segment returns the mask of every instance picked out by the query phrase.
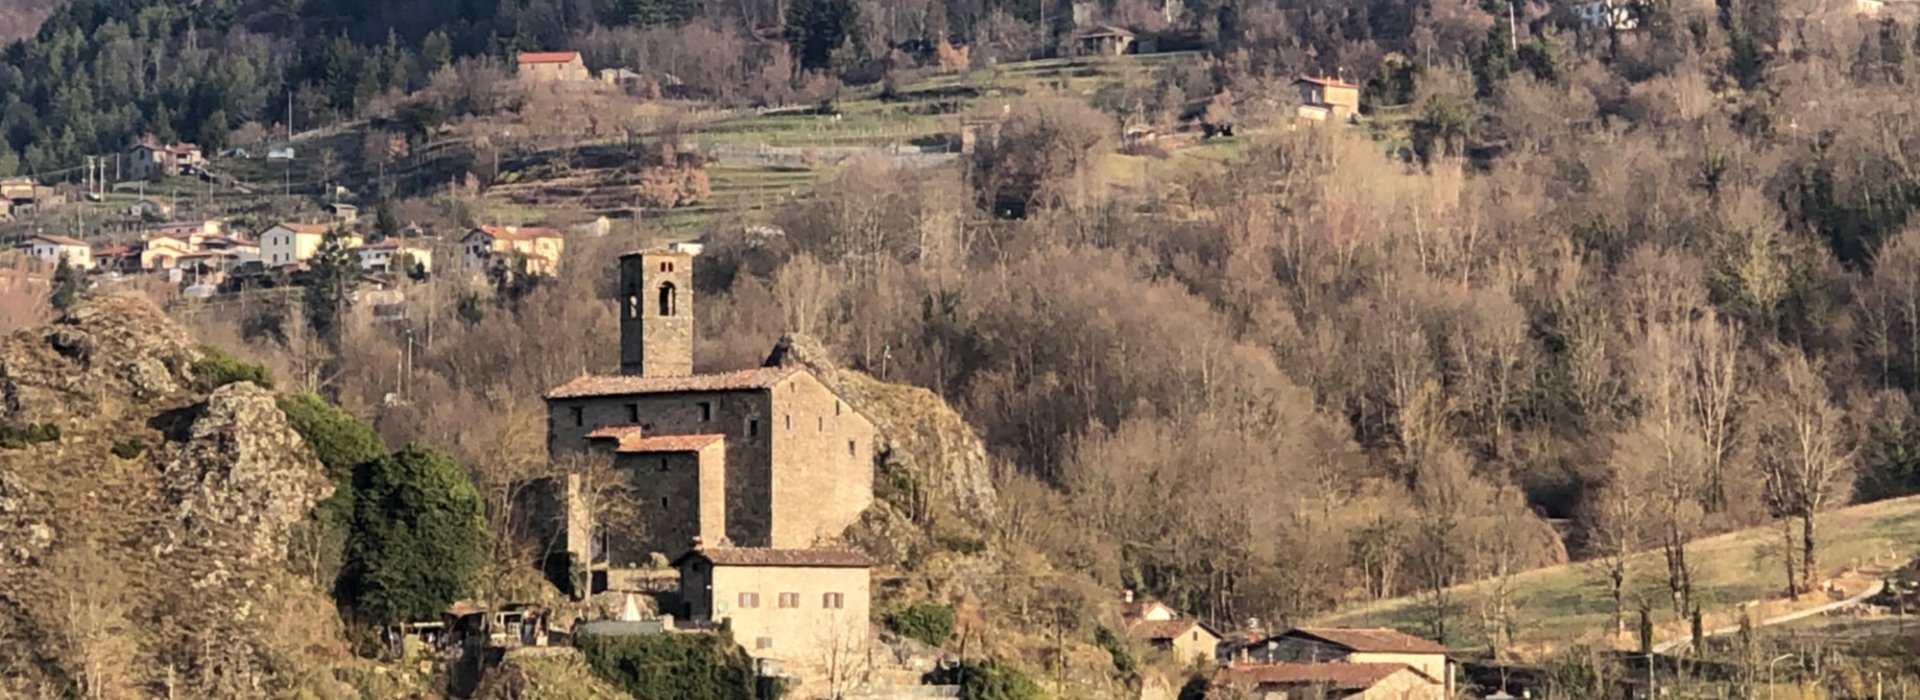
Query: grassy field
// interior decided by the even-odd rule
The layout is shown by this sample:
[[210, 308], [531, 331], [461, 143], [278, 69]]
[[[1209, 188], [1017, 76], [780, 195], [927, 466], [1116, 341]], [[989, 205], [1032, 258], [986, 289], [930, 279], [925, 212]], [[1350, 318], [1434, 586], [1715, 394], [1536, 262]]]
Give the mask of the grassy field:
[[[1509, 579], [1516, 615], [1516, 644], [1522, 652], [1543, 653], [1578, 643], [1610, 643], [1610, 621], [1611, 603], [1601, 571], [1589, 564], [1571, 564], [1525, 572]], [[1780, 596], [1785, 571], [1779, 554], [1781, 538], [1778, 528], [1759, 528], [1698, 540], [1688, 554], [1695, 567], [1695, 589], [1710, 626], [1736, 623], [1738, 604]], [[1820, 561], [1825, 574], [1833, 575], [1854, 568], [1866, 571], [1895, 567], [1911, 558], [1920, 539], [1920, 497], [1909, 497], [1837, 510], [1819, 517]], [[1427, 608], [1419, 599], [1407, 596], [1340, 611], [1313, 621], [1319, 625], [1388, 626], [1423, 633], [1429, 631]], [[1685, 626], [1666, 606], [1664, 560], [1658, 552], [1644, 552], [1630, 561], [1629, 615], [1642, 599], [1648, 601], [1664, 637], [1682, 633]], [[1457, 649], [1484, 646], [1487, 635], [1478, 620], [1496, 582], [1483, 581], [1450, 590], [1455, 610], [1446, 642]]]

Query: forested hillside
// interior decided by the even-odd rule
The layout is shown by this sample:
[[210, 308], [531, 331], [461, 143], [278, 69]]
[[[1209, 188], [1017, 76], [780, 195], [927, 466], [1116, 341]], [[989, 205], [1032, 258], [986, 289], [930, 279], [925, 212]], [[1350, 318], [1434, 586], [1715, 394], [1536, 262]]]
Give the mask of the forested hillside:
[[[880, 150], [817, 171], [816, 190], [699, 221], [700, 369], [750, 367], [786, 331], [814, 335], [852, 369], [928, 388], [959, 409], [988, 442], [1002, 504], [982, 542], [946, 542], [1151, 593], [1209, 620], [1288, 622], [1368, 599], [1430, 594], [1429, 633], [1444, 639], [1473, 623], [1497, 646], [1513, 632], [1506, 600], [1468, 611], [1447, 606], [1447, 586], [1579, 558], [1620, 604], [1695, 610], [1688, 543], [1708, 534], [1773, 523], [1783, 535], [1759, 570], [1781, 589], [1809, 589], [1841, 563], [1821, 560], [1816, 513], [1850, 502], [1920, 491], [1920, 433], [1911, 404], [1920, 376], [1920, 130], [1911, 91], [1920, 67], [1914, 17], [1813, 0], [1637, 3], [1631, 29], [1584, 25], [1564, 2], [1194, 0], [1172, 19], [1157, 2], [1095, 2], [1088, 21], [1121, 23], [1192, 53], [1159, 64], [1132, 57], [1032, 65], [1070, 43], [1071, 22], [1049, 4], [798, 0], [786, 4], [643, 2], [283, 3], [77, 1], [5, 55], [2, 169], [56, 172], [143, 131], [217, 146], [266, 133], [291, 102], [296, 129], [366, 117], [432, 124], [490, 117], [550, 129], [545, 172], [566, 171], [588, 129], [562, 126], [560, 99], [465, 104], [420, 98], [504, 84], [512, 50], [579, 48], [593, 67], [636, 66], [662, 89], [637, 100], [684, 109], [626, 135], [629, 146], [801, 124], [802, 135], [835, 128], [843, 103], [904, 111], [947, 96], [993, 118], [999, 132], [957, 162], [908, 165]], [[371, 418], [392, 445], [424, 440], [456, 452], [496, 512], [514, 482], [543, 461], [545, 389], [615, 364], [612, 255], [680, 236], [641, 217], [603, 238], [577, 236], [555, 278], [488, 285], [419, 285], [400, 321], [307, 324], [283, 305], [195, 319], [204, 337], [249, 351], [287, 380]], [[1341, 75], [1365, 87], [1358, 126], [1308, 128], [1292, 119], [1299, 74]], [[497, 160], [460, 173], [461, 188], [389, 204], [465, 226], [485, 222], [489, 192], [512, 186]], [[1173, 132], [1201, 121], [1239, 134], [1168, 145], [1121, 137], [1144, 125]], [[698, 122], [719, 108], [799, 102], [819, 112]], [[1087, 611], [1100, 603], [1051, 589], [1017, 600]], [[1657, 596], [1627, 600], [1632, 579], [1656, 581]], [[1641, 549], [1659, 553], [1657, 567], [1625, 564]]]

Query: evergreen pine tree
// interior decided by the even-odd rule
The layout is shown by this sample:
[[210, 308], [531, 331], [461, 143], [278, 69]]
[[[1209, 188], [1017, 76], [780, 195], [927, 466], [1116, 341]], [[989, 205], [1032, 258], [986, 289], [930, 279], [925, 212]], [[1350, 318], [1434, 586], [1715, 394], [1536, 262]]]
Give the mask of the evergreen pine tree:
[[486, 534], [479, 496], [463, 468], [447, 455], [431, 448], [411, 445], [356, 469], [353, 529], [340, 589], [341, 601], [370, 620], [384, 623], [436, 618], [446, 606], [470, 592], [473, 575], [483, 561]]
[[310, 263], [304, 293], [305, 311], [309, 327], [320, 336], [331, 339], [337, 338], [338, 324], [347, 307], [360, 270], [356, 254], [346, 246], [343, 238], [337, 231], [328, 233]]
[[81, 272], [70, 265], [63, 256], [59, 261], [54, 272], [49, 303], [55, 309], [62, 312], [69, 310], [79, 299], [84, 289], [84, 281]]

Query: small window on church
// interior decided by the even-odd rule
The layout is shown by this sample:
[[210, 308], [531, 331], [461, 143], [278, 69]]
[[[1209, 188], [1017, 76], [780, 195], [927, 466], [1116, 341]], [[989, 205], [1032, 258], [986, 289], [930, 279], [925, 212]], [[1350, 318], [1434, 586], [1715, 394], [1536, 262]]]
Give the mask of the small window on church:
[[669, 501], [667, 497], [661, 497], [660, 508], [665, 509], [669, 507]]
[[669, 471], [669, 460], [666, 458], [661, 458], [658, 465], [658, 472], [665, 472]]
[[665, 262], [659, 263], [659, 270], [664, 272], [670, 270], [670, 264]]
[[637, 424], [639, 421], [639, 408], [637, 403], [629, 403], [625, 405], [627, 417], [628, 424]]
[[817, 430], [824, 433], [824, 416], [819, 416], [821, 417], [817, 417]]
[[641, 313], [641, 303], [638, 295], [628, 295], [626, 302], [627, 310], [626, 317], [629, 319], [636, 319], [640, 317]]
[[834, 415], [837, 416], [841, 415], [842, 411], [842, 402], [836, 401], [835, 407], [835, 411]]
[[572, 421], [575, 427], [579, 427], [583, 426], [584, 420], [584, 408], [581, 406], [572, 406], [570, 409]]
[[785, 416], [785, 429], [791, 430], [793, 426], [792, 415], [787, 413]]
[[712, 404], [709, 402], [700, 402], [697, 404], [700, 414], [700, 420], [704, 422], [712, 421]]
[[749, 420], [748, 425], [750, 437], [757, 437], [759, 430], [759, 423], [757, 419], [755, 420]]
[[849, 457], [857, 457], [857, 448], [856, 441], [849, 440], [847, 444], [848, 453]]

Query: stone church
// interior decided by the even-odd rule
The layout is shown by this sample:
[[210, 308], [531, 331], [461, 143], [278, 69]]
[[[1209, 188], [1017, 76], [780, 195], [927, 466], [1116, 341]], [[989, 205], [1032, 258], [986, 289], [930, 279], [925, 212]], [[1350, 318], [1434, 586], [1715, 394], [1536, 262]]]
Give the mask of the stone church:
[[695, 545], [791, 549], [812, 547], [840, 535], [872, 503], [875, 426], [802, 366], [765, 367], [713, 374], [693, 373], [694, 301], [691, 253], [669, 249], [629, 253], [619, 260], [620, 374], [579, 377], [547, 393], [549, 457], [557, 459], [571, 452], [590, 450], [611, 453], [616, 471], [630, 477], [640, 523], [629, 532], [591, 532], [579, 496], [578, 477], [569, 478], [564, 546], [582, 563], [616, 569], [642, 566], [654, 552], [675, 558]]

